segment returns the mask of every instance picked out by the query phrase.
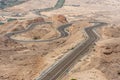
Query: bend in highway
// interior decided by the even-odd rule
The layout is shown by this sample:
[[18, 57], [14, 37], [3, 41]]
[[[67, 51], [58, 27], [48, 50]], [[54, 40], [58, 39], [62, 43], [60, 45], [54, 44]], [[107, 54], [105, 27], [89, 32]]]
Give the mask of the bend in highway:
[[[95, 24], [93, 26], [89, 27], [88, 27], [84, 29], [88, 37], [86, 41], [81, 44], [80, 44], [76, 47], [74, 49], [71, 53], [67, 55], [63, 58], [49, 70], [48, 71], [47, 70], [45, 74], [41, 74], [36, 80], [56, 80], [61, 77], [64, 73], [70, 69], [73, 64], [74, 66], [75, 61], [82, 56], [85, 55], [86, 52], [90, 50], [89, 49], [94, 42], [99, 38], [95, 32], [93, 31], [94, 29], [95, 28], [106, 25], [106, 23], [100, 22], [95, 22]], [[33, 24], [29, 25], [29, 27], [25, 30], [17, 32], [14, 32], [6, 34], [6, 36], [8, 36], [9, 38], [19, 42], [43, 42], [55, 40], [59, 38], [68, 36], [68, 32], [65, 31], [65, 28], [69, 27], [72, 24], [69, 24], [63, 25], [58, 28], [58, 30], [61, 34], [60, 36], [54, 39], [46, 40], [41, 41], [41, 40], [32, 41], [16, 40], [12, 38], [11, 37], [13, 35], [14, 35], [18, 34], [23, 33], [33, 28], [33, 26], [38, 25], [38, 22], [37, 24]], [[55, 6], [50, 8], [40, 9], [35, 11], [37, 15], [39, 13], [40, 16], [40, 12], [54, 10], [62, 7], [65, 1], [66, 0], [58, 0], [58, 1]]]
[[[64, 37], [68, 36], [68, 32], [65, 31], [65, 27], [66, 28], [72, 25], [71, 23], [60, 26], [57, 30], [59, 31], [60, 34], [61, 35], [56, 38], [52, 38], [47, 40], [21, 40], [13, 39], [12, 36], [15, 35], [19, 34], [24, 33], [32, 29], [34, 29], [32, 28], [36, 25], [44, 24], [48, 23], [47, 24], [52, 22], [46, 22], [44, 23], [34, 23], [30, 24], [26, 30], [18, 31], [9, 33], [4, 36], [6, 36], [10, 39], [18, 42], [47, 42], [51, 41]], [[39, 14], [41, 13], [39, 12], [49, 11], [61, 8], [61, 6], [62, 8], [65, 2], [65, 0], [58, 0], [55, 6], [50, 8], [40, 9], [35, 10], [36, 13]]]
[[59, 38], [63, 38], [68, 36], [70, 34], [64, 30], [72, 25], [71, 23], [65, 24], [57, 28], [57, 29], [60, 34], [58, 37], [54, 38], [52, 38], [44, 40], [39, 40], [41, 39], [37, 40], [22, 40], [18, 39], [20, 40], [12, 38], [13, 35], [17, 35], [23, 33], [24, 33], [34, 28], [35, 27], [37, 26], [35, 25], [49, 24], [51, 24], [51, 22], [44, 22], [40, 23], [33, 23], [29, 25], [27, 29], [19, 31], [9, 33], [4, 36], [6, 36], [10, 39], [18, 42], [48, 42], [59, 39]]
[[49, 70], [46, 71], [46, 73], [42, 73], [36, 80], [57, 80], [61, 76], [67, 71], [68, 71], [78, 58], [79, 58], [84, 55], [85, 55], [85, 54], [89, 49], [92, 44], [99, 38], [95, 32], [93, 31], [94, 29], [95, 28], [106, 25], [107, 24], [102, 22], [98, 22], [93, 25], [94, 26], [88, 27], [84, 29], [88, 36], [87, 40], [82, 44], [77, 46], [73, 51], [62, 59], [54, 66]]

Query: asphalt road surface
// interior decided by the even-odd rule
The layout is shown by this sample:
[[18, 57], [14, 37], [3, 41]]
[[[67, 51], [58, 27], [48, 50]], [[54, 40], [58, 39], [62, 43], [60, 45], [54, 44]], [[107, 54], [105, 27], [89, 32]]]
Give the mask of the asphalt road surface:
[[[75, 50], [72, 50], [72, 52], [64, 57], [56, 64], [51, 69], [46, 71], [46, 73], [42, 73], [36, 80], [56, 80], [60, 78], [62, 76], [75, 64], [76, 60], [80, 58], [81, 56], [85, 55], [85, 54], [93, 44], [93, 42], [94, 44], [96, 40], [97, 41], [99, 37], [98, 36], [94, 30], [95, 28], [106, 25], [106, 23], [100, 22], [95, 22], [95, 24], [93, 26], [89, 27], [88, 27], [84, 29], [87, 35], [87, 40], [81, 44], [77, 44], [79, 45], [73, 49]], [[34, 23], [30, 25], [29, 26], [26, 30], [14, 32], [6, 34], [6, 36], [7, 36], [11, 39], [16, 40], [14, 41], [25, 42], [43, 42], [55, 40], [59, 38], [68, 36], [69, 35], [68, 32], [67, 32], [64, 30], [72, 24], [70, 23], [71, 24], [66, 24], [61, 26], [57, 29], [60, 33], [60, 36], [56, 38], [47, 40], [27, 40], [29, 41], [22, 40], [18, 40], [11, 38], [11, 36], [23, 33], [29, 30], [34, 28], [34, 26], [40, 24], [45, 24], [43, 23]], [[40, 12], [47, 11], [48, 11], [60, 8], [62, 7], [65, 1], [66, 0], [58, 0], [57, 4], [53, 7], [44, 9], [36, 10], [35, 11], [38, 15]]]
[[70, 27], [72, 24], [72, 23], [65, 24], [57, 28], [57, 29], [60, 34], [58, 37], [52, 38], [45, 40], [39, 40], [41, 39], [33, 40], [22, 40], [18, 39], [20, 40], [12, 38], [13, 35], [17, 35], [27, 32], [32, 29], [35, 29], [33, 28], [37, 26], [35, 25], [49, 24], [53, 24], [50, 22], [41, 22], [43, 23], [38, 22], [37, 23], [33, 23], [28, 26], [27, 29], [19, 31], [11, 32], [12, 33], [8, 33], [4, 36], [6, 36], [10, 39], [18, 42], [48, 42], [59, 39], [59, 38], [63, 38], [68, 36], [69, 34], [66, 30], [66, 28]]
[[[58, 37], [45, 40], [38, 40], [40, 39], [36, 40], [18, 40], [11, 37], [14, 35], [15, 35], [19, 34], [24, 33], [32, 29], [37, 25], [48, 24], [52, 23], [50, 22], [46, 22], [38, 23], [40, 22], [36, 23], [33, 23], [29, 25], [27, 29], [20, 31], [12, 32], [5, 35], [6, 36], [10, 39], [18, 42], [47, 42], [51, 41], [64, 37], [68, 36], [68, 32], [65, 31], [66, 28], [72, 25], [71, 23], [66, 24], [59, 27], [57, 28], [59, 29], [57, 29], [60, 34], [60, 36], [58, 36]], [[65, 0], [58, 0], [54, 7], [41, 9], [33, 10], [34, 13], [34, 10], [36, 14], [40, 15], [40, 12], [50, 11], [53, 10], [58, 9], [62, 7], [63, 7], [63, 6], [65, 2]]]
[[106, 25], [106, 23], [100, 22], [96, 22], [93, 26], [85, 28], [85, 31], [88, 37], [86, 41], [83, 43], [79, 45], [75, 48], [74, 49], [70, 54], [66, 56], [62, 59], [54, 66], [44, 74], [41, 74], [40, 77], [39, 77], [35, 80], [56, 80], [60, 78], [60, 76], [61, 76], [67, 71], [68, 71], [78, 58], [80, 58], [80, 56], [82, 56], [88, 51], [91, 46], [91, 44], [92, 46], [94, 42], [99, 38], [95, 31], [94, 32], [94, 28], [95, 28]]

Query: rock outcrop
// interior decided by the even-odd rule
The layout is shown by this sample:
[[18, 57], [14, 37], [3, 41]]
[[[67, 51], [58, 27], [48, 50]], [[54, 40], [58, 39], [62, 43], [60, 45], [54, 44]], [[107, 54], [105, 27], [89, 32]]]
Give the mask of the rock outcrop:
[[45, 22], [44, 18], [40, 17], [30, 20], [27, 20], [27, 23], [28, 25], [32, 23], [41, 22]]
[[50, 21], [52, 21], [54, 26], [57, 27], [59, 26], [57, 25], [61, 26], [59, 25], [66, 24], [68, 22], [65, 16], [61, 15], [54, 15], [48, 19], [50, 19]]

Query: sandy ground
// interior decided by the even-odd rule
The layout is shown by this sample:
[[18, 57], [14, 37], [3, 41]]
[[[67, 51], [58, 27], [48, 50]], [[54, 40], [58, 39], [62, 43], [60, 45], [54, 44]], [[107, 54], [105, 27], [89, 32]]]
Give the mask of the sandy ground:
[[[68, 75], [67, 74], [63, 80], [69, 80], [73, 79], [82, 80], [119, 80], [120, 78], [118, 75], [120, 74], [119, 59], [120, 48], [119, 39], [120, 35], [118, 35], [120, 32], [120, 28], [119, 30], [120, 24], [119, 25], [120, 18], [120, 14], [119, 16], [120, 10], [120, 1], [118, 0], [75, 0], [77, 1], [71, 0], [66, 0], [65, 5], [61, 8], [60, 9], [48, 12], [42, 12], [42, 15], [46, 15], [46, 16], [50, 17], [55, 14], [60, 14], [65, 15], [66, 18], [67, 16], [67, 21], [70, 22], [80, 20], [72, 25], [68, 30], [71, 33], [68, 37], [60, 39], [57, 40], [49, 43], [18, 43], [14, 42], [14, 41], [10, 42], [6, 39], [4, 40], [3, 36], [1, 36], [3, 40], [1, 41], [0, 50], [0, 79], [3, 80], [33, 80], [33, 78], [39, 75], [39, 73], [47, 68], [56, 61], [58, 60], [79, 43], [84, 40], [82, 30], [83, 26], [89, 26], [88, 21], [100, 21], [107, 22], [109, 26], [106, 26], [96, 31], [100, 33], [101, 38], [100, 41], [96, 43], [96, 45], [89, 54], [84, 57], [80, 60], [77, 63], [70, 71]], [[6, 18], [10, 18], [13, 13], [21, 13], [26, 14], [22, 17], [14, 17], [19, 19], [22, 18], [24, 19], [23, 22], [16, 21], [7, 23], [5, 25], [1, 26], [0, 27], [0, 34], [3, 35], [8, 32], [10, 32], [14, 30], [12, 29], [8, 29], [14, 25], [14, 29], [21, 25], [19, 24], [22, 24], [22, 28], [19, 29], [25, 29], [27, 25], [24, 21], [29, 19], [33, 19], [39, 16], [31, 12], [28, 10], [39, 9], [54, 6], [57, 0], [39, 0], [33, 1], [35, 0], [31, 0], [27, 2], [10, 8], [4, 9], [7, 11], [0, 11], [0, 15], [6, 17]], [[29, 33], [34, 33], [35, 35], [36, 30], [40, 29], [41, 32], [45, 32], [45, 35], [38, 35], [43, 39], [47, 39], [47, 38], [55, 36], [53, 29], [62, 24], [64, 23], [54, 21], [57, 20], [53, 18], [49, 20], [54, 22], [52, 26], [52, 28], [48, 28], [46, 24], [44, 30], [38, 27], [42, 27], [40, 26], [39, 26], [26, 34], [24, 34], [25, 37], [23, 39], [28, 38], [26, 39], [31, 39], [34, 35], [30, 36]], [[16, 38], [21, 40], [23, 35], [18, 35]], [[51, 31], [49, 32], [46, 31]], [[19, 73], [17, 72], [20, 71]]]
[[119, 2], [120, 4], [120, 1], [116, 0], [105, 0], [101, 2], [102, 1], [97, 0], [93, 1], [95, 0], [88, 1], [90, 0], [83, 1], [85, 0], [76, 0], [78, 1], [70, 0], [66, 0], [65, 6], [63, 8], [49, 12], [43, 12], [44, 15], [48, 15], [48, 16], [55, 13], [58, 14], [63, 14], [67, 16], [71, 20], [85, 19], [90, 20], [94, 19], [96, 20], [103, 21], [113, 24], [119, 24], [120, 17], [119, 13], [120, 11], [119, 6], [120, 8]]
[[17, 11], [18, 10], [27, 11], [35, 9], [40, 9], [52, 7], [56, 4], [57, 0], [53, 0], [49, 1], [50, 0], [45, 1], [43, 0], [39, 0], [33, 1], [35, 0], [30, 0], [22, 4], [14, 6], [14, 7], [7, 8], [8, 10]]
[[[73, 49], [76, 45], [85, 39], [83, 31], [83, 28], [86, 26], [90, 26], [90, 24], [86, 21], [79, 21], [75, 23], [70, 27], [66, 30], [69, 32], [69, 36], [64, 38], [61, 38], [57, 40], [51, 42], [43, 43], [19, 43], [12, 41], [8, 41], [10, 40], [3, 36], [6, 34], [15, 30], [17, 30], [17, 31], [26, 29], [25, 25], [26, 26], [27, 26], [26, 21], [21, 22], [17, 21], [18, 22], [14, 21], [16, 22], [11, 22], [1, 26], [2, 27], [6, 26], [4, 27], [6, 28], [1, 29], [1, 37], [0, 56], [0, 69], [1, 67], [0, 74], [0, 79], [4, 80], [8, 79], [9, 80], [32, 80], [38, 76], [42, 71], [46, 69], [50, 66], [55, 62], [57, 61], [66, 54], [68, 54], [68, 51]], [[41, 37], [40, 39], [48, 39], [51, 37], [56, 37], [56, 32], [58, 37], [59, 33], [55, 30], [58, 26], [62, 25], [67, 22], [65, 18], [61, 15], [57, 17], [57, 15], [55, 15], [55, 16], [48, 19], [49, 21], [49, 19], [53, 21], [53, 23], [52, 25], [46, 24], [42, 25], [38, 25], [30, 31], [27, 32], [22, 35], [19, 35], [19, 37], [14, 37], [21, 40], [23, 35], [27, 39], [29, 39], [35, 37], [37, 34], [40, 38]], [[34, 21], [30, 21], [30, 22], [34, 22], [36, 19], [32, 20]], [[20, 27], [19, 25], [22, 23], [22, 24]], [[9, 29], [10, 27], [11, 25], [11, 29]], [[38, 31], [38, 33], [35, 32]], [[35, 33], [36, 35], [34, 35]], [[19, 70], [19, 74], [18, 72]], [[9, 54], [11, 55], [8, 55]]]
[[[12, 18], [23, 19], [27, 19], [32, 18], [39, 17], [39, 16], [33, 13], [32, 10], [40, 9], [52, 7], [57, 3], [57, 0], [34, 0], [36, 1], [32, 0], [30, 0], [26, 2], [12, 7], [7, 7], [9, 8], [4, 9], [4, 11], [1, 11], [0, 9], [0, 16], [4, 16], [6, 18]], [[18, 14], [16, 15], [20, 14], [20, 17], [15, 15]]]
[[[64, 80], [69, 80], [73, 79], [80, 80], [107, 80], [99, 70], [93, 68], [93, 69], [88, 70], [80, 72], [71, 72], [74, 74], [69, 74], [68, 76], [63, 79]], [[67, 78], [68, 77], [70, 78]]]
[[118, 25], [116, 26], [114, 25], [108, 26], [103, 27], [98, 31], [101, 37], [100, 41], [97, 42], [95, 47], [90, 51], [90, 53], [80, 60], [78, 60], [78, 62], [62, 80], [74, 79], [81, 80], [81, 79], [84, 80], [118, 80], [120, 79], [119, 72], [120, 67], [119, 62], [120, 58], [119, 60], [120, 52], [120, 38], [119, 38], [120, 36], [119, 31], [118, 31], [120, 27]]
[[[118, 40], [118, 43], [114, 43], [114, 39], [110, 41], [110, 40], [107, 39], [117, 38], [120, 36], [118, 35], [120, 31], [119, 30], [119, 20], [120, 20], [119, 16], [120, 8], [119, 9], [120, 5], [119, 6], [120, 1], [116, 0], [103, 0], [105, 1], [91, 0], [92, 1], [86, 0], [87, 1], [81, 0], [76, 1], [70, 0], [68, 1], [66, 0], [65, 6], [63, 8], [49, 12], [42, 12], [42, 14], [49, 16], [55, 14], [63, 14], [67, 17], [69, 21], [80, 20], [86, 20], [93, 21], [91, 20], [102, 21], [108, 23], [108, 27], [107, 26], [103, 26], [108, 28], [104, 28], [103, 27], [103, 31], [100, 31], [101, 40], [106, 40], [104, 41], [103, 41], [103, 45], [107, 46], [112, 46], [104, 43], [109, 42], [109, 44], [119, 44], [118, 38], [117, 42]], [[81, 64], [75, 66], [79, 67], [80, 70], [76, 71], [78, 72], [72, 72], [72, 71], [68, 74], [66, 78], [63, 78], [63, 80], [67, 79], [66, 80], [74, 78], [79, 80], [83, 79], [81, 80], [119, 80], [119, 76], [114, 73], [114, 71], [118, 72], [120, 71], [116, 71], [120, 68], [119, 67], [115, 67], [120, 65], [118, 62], [114, 62], [113, 56], [107, 58], [111, 59], [112, 57], [113, 61], [113, 64], [109, 64], [110, 67], [103, 65], [103, 63], [101, 63], [101, 61], [104, 55], [103, 56], [99, 55], [100, 59], [96, 59], [94, 61], [94, 58], [97, 58], [98, 54], [99, 53], [100, 55], [100, 52], [96, 52], [92, 52], [92, 54], [90, 54], [94, 56], [95, 57], [90, 57], [92, 58], [88, 61], [85, 61], [85, 63], [86, 66], [81, 65]], [[103, 48], [99, 47], [94, 50], [97, 50], [102, 51], [102, 49]], [[88, 72], [92, 70], [93, 71], [95, 71], [94, 75]], [[103, 70], [97, 68], [97, 70], [95, 65], [99, 66], [97, 67], [102, 67]], [[118, 54], [113, 55], [118, 57], [119, 51], [116, 50]], [[91, 64], [92, 66], [88, 67], [90, 66], [86, 64]], [[101, 45], [102, 47], [102, 44], [100, 43], [97, 44]], [[82, 72], [81, 70], [81, 66], [83, 70], [84, 69]], [[98, 60], [98, 62], [96, 63], [93, 62], [97, 61]], [[96, 77], [95, 75], [100, 75]], [[112, 66], [115, 65], [117, 65], [116, 66]], [[86, 75], [86, 77], [83, 76]], [[111, 28], [109, 27], [112, 26]], [[119, 58], [114, 58], [117, 59]], [[84, 61], [82, 61], [83, 62], [84, 64]], [[88, 69], [85, 68], [87, 67]], [[114, 69], [116, 68], [117, 70]]]

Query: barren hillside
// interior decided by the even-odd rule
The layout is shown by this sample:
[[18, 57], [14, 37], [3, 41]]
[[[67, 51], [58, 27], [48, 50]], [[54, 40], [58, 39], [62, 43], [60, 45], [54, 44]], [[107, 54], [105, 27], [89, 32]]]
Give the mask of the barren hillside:
[[[52, 15], [54, 16], [47, 18], [49, 19], [39, 18], [35, 19], [26, 21], [18, 22], [20, 21], [11, 22], [3, 25], [0, 27], [4, 27], [6, 28], [1, 28], [0, 33], [1, 31], [0, 46], [0, 68], [0, 80], [32, 80], [38, 77], [41, 72], [46, 69], [55, 62], [59, 60], [60, 58], [66, 54], [68, 54], [68, 51], [73, 49], [77, 44], [84, 40], [84, 33], [83, 35], [82, 30], [85, 26], [89, 26], [90, 24], [86, 21], [79, 21], [75, 23], [66, 30], [69, 32], [69, 36], [62, 38], [49, 42], [42, 42], [44, 43], [39, 42], [35, 43], [37, 42], [29, 43], [31, 42], [26, 43], [18, 42], [11, 40], [7, 37], [6, 38], [5, 34], [15, 31], [25, 30], [28, 26], [30, 24], [36, 22], [44, 22], [44, 20], [53, 21], [53, 23], [52, 25], [46, 24], [41, 25], [37, 25], [31, 30], [27, 32], [22, 35], [19, 34], [19, 35], [15, 37], [16, 39], [21, 40], [25, 40], [21, 37], [25, 36], [26, 39], [35, 38], [32, 40], [41, 39], [47, 39], [55, 37], [57, 37], [60, 35], [57, 31], [57, 28], [64, 24], [68, 22], [66, 18], [62, 15]], [[37, 35], [37, 39], [36, 37]], [[10, 28], [12, 29], [9, 29]]]
[[111, 25], [113, 26], [108, 26], [101, 28], [100, 32], [101, 36], [102, 39], [96, 43], [96, 45], [92, 50], [89, 55], [85, 56], [83, 59], [79, 60], [77, 65], [75, 66], [74, 67], [70, 72], [65, 78], [62, 79], [64, 80], [72, 79], [92, 80], [119, 80], [120, 78], [119, 74], [120, 72], [120, 67], [119, 63], [120, 57], [119, 59], [120, 55], [120, 38], [119, 29], [120, 27], [119, 26]]
[[[56, 8], [52, 10], [58, 0], [0, 0], [0, 8], [5, 8], [0, 10], [0, 80], [33, 80], [39, 76], [44, 70], [48, 68], [56, 62], [66, 55], [71, 51], [73, 51], [76, 46], [81, 44], [85, 41], [87, 37], [84, 31], [85, 26], [86, 27], [94, 25], [88, 22], [104, 22], [108, 24], [97, 29], [96, 32], [99, 35], [100, 39], [92, 46], [87, 54], [77, 61], [71, 70], [67, 71], [68, 72], [62, 80], [120, 80], [120, 0], [65, 0], [65, 2], [61, 8]], [[61, 35], [58, 28], [72, 22], [72, 25], [61, 31], [67, 33], [67, 36], [59, 38]], [[45, 42], [44, 41], [51, 39], [56, 39], [51, 41]], [[35, 23], [39, 23], [36, 25], [30, 26]], [[50, 9], [47, 12], [46, 8]], [[39, 40], [44, 40], [40, 43]], [[19, 33], [15, 33], [16, 30]]]

